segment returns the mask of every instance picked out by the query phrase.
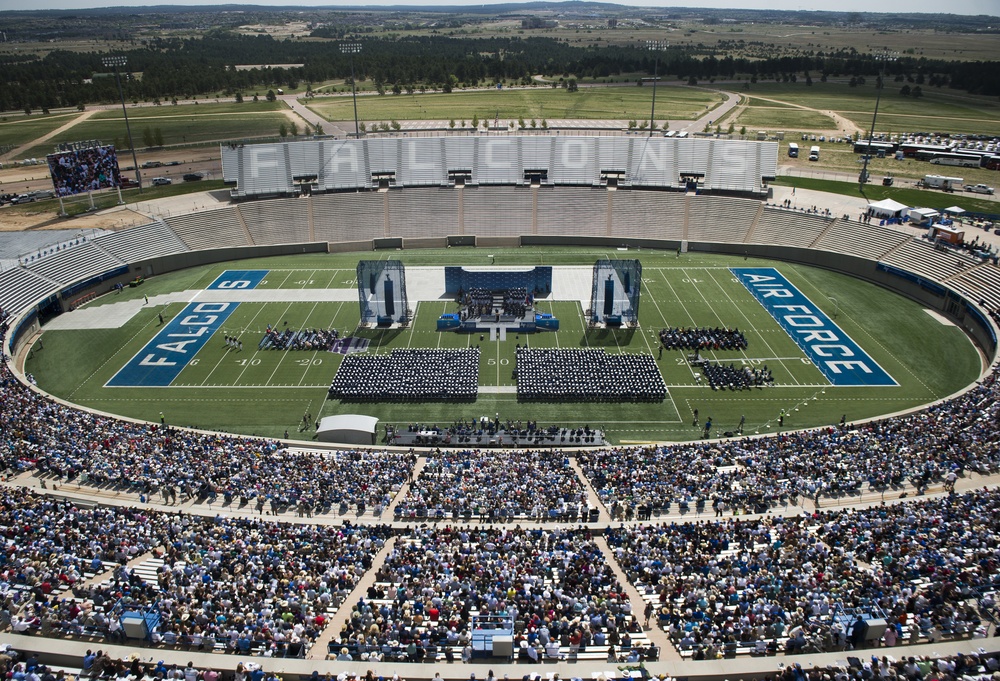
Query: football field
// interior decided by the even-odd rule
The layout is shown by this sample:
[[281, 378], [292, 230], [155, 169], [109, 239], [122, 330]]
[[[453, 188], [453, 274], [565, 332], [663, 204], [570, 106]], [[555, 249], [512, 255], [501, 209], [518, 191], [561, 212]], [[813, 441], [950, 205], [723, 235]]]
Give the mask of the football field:
[[[690, 253], [536, 248], [511, 250], [457, 249], [338, 255], [308, 255], [226, 263], [154, 277], [140, 287], [101, 297], [80, 311], [61, 316], [43, 336], [44, 348], [34, 350], [27, 366], [42, 387], [56, 395], [96, 409], [156, 421], [161, 411], [171, 424], [271, 436], [311, 437], [314, 420], [333, 414], [356, 413], [376, 415], [383, 425], [439, 424], [485, 416], [604, 428], [615, 442], [697, 439], [703, 431], [692, 426], [694, 410], [716, 422], [717, 434], [735, 430], [743, 417], [746, 434], [776, 432], [783, 414], [784, 429], [823, 425], [890, 413], [944, 397], [974, 380], [981, 369], [978, 354], [963, 333], [914, 303], [872, 285], [831, 272], [786, 263]], [[444, 291], [412, 286], [409, 301], [413, 322], [402, 328], [361, 328], [356, 273], [358, 259], [402, 259], [410, 280], [448, 265], [493, 266], [554, 265], [553, 294], [536, 300], [536, 311], [552, 313], [560, 322], [559, 331], [509, 335], [491, 342], [489, 335], [436, 331], [437, 317], [460, 309]], [[356, 350], [380, 354], [399, 348], [480, 348], [479, 393], [475, 403], [354, 403], [327, 399], [327, 391], [345, 355], [324, 350], [274, 350], [260, 347], [267, 331], [335, 330]], [[521, 403], [516, 395], [515, 350], [519, 347], [602, 348], [609, 352], [653, 355], [669, 391], [665, 401], [653, 403]], [[799, 296], [797, 306], [812, 305], [827, 326], [843, 336], [870, 365], [890, 377], [882, 386], [839, 380], [822, 359], [840, 345], [823, 344], [817, 356], [788, 325], [749, 291], [739, 272], [773, 272]], [[702, 358], [737, 367], [769, 368], [775, 381], [771, 386], [740, 391], [712, 390], [683, 350], [659, 350], [658, 332], [665, 327], [738, 327], [749, 344], [743, 351], [702, 351]], [[638, 258], [642, 265], [638, 328], [588, 328], [585, 317], [591, 288], [580, 284], [597, 258]], [[560, 278], [560, 268], [576, 268], [576, 278]]]

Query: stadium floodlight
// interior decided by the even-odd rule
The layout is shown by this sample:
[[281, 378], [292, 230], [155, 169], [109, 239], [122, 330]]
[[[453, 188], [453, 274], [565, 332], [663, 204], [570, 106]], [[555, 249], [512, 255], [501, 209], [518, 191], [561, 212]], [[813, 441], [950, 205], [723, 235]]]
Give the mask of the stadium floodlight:
[[105, 67], [113, 67], [115, 73], [117, 85], [123, 110], [124, 118], [130, 147], [133, 159], [133, 166], [140, 195], [142, 192], [142, 185], [139, 165], [137, 159], [135, 148], [132, 138], [120, 77], [119, 68], [124, 67], [127, 63], [127, 59], [125, 55], [111, 55], [106, 57], [102, 58], [102, 62]]
[[886, 51], [882, 51], [873, 54], [873, 57], [879, 65], [879, 73], [876, 88], [877, 93], [871, 128], [868, 138], [868, 142], [863, 159], [863, 167], [859, 177], [859, 191], [863, 196], [864, 190], [864, 186], [868, 179], [868, 164], [873, 152], [872, 146], [874, 139], [874, 134], [881, 93], [884, 85], [885, 67], [887, 63], [894, 61], [898, 58], [898, 53]]
[[655, 108], [656, 88], [658, 77], [658, 67], [659, 53], [665, 50], [670, 46], [668, 41], [647, 40], [646, 45], [647, 49], [655, 53], [652, 104], [650, 122], [649, 137], [653, 135], [654, 128]]
[[356, 139], [360, 137], [357, 107], [356, 89], [356, 85], [354, 63], [354, 55], [361, 52], [362, 47], [361, 43], [341, 43], [340, 48], [342, 54], [346, 54], [350, 55], [351, 71], [352, 93], [354, 110], [355, 130], [355, 135]]

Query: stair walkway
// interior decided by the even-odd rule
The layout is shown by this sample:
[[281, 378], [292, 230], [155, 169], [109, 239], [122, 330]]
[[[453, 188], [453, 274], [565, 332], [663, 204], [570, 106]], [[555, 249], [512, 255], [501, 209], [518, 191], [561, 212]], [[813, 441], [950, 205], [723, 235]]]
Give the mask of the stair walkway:
[[366, 597], [368, 588], [375, 583], [378, 570], [395, 544], [396, 538], [391, 536], [377, 554], [373, 557], [371, 569], [367, 570], [350, 594], [344, 599], [335, 615], [330, 616], [324, 630], [312, 645], [306, 657], [308, 659], [326, 659], [329, 644], [340, 632], [351, 616], [352, 608], [360, 599]]

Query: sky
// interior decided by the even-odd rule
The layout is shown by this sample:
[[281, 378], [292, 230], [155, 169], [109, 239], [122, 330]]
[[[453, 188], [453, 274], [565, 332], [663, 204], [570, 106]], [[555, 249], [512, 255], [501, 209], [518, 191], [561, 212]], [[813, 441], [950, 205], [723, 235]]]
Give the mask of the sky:
[[[1000, 16], [1000, 0], [912, 0], [882, 0], [876, 4], [870, 0], [689, 0], [672, 6], [719, 8], [799, 10], [874, 11], [886, 13], [900, 12], [945, 13]], [[0, 11], [31, 9], [73, 9], [115, 6], [178, 5], [193, 5], [202, 6], [228, 3], [199, 0], [35, 0], [28, 4], [22, 0], [0, 0]], [[457, 6], [483, 4], [469, 0], [408, 0], [384, 2], [374, 2], [363, 0], [249, 0], [248, 4], [267, 6], [322, 6], [327, 7], [368, 5], [373, 7], [401, 4], [416, 6], [449, 4]], [[633, 6], [670, 7], [661, 0], [632, 0], [621, 3]]]

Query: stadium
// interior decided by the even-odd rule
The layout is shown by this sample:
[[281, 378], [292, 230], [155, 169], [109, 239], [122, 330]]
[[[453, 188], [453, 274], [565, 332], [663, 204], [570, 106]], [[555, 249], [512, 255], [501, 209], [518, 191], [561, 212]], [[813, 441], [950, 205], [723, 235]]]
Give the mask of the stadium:
[[[938, 246], [915, 234], [818, 209], [792, 210], [768, 201], [777, 145], [698, 138], [513, 136], [329, 140], [222, 148], [225, 178], [235, 185], [224, 207], [156, 219], [134, 228], [72, 244], [0, 273], [5, 342], [3, 429], [7, 552], [4, 581], [10, 629], [0, 639], [70, 668], [82, 667], [87, 649], [102, 647], [112, 659], [231, 671], [248, 662], [286, 678], [367, 673], [413, 679], [540, 675], [574, 677], [804, 678], [803, 668], [893, 676], [910, 655], [940, 657], [971, 674], [994, 672], [997, 565], [996, 321], [1000, 275], [992, 262]], [[298, 390], [252, 379], [254, 368], [284, 374], [278, 359], [251, 363], [265, 343], [317, 324], [290, 312], [239, 323], [213, 319], [236, 305], [338, 304], [322, 331], [351, 332], [379, 357], [404, 350], [477, 347], [478, 393], [474, 407], [321, 399], [332, 416], [378, 412], [395, 426], [474, 420], [455, 435], [515, 433], [522, 441], [424, 441], [366, 447], [311, 443], [314, 415], [308, 406], [299, 437], [253, 437], [247, 426], [198, 430], [178, 427], [164, 392], [209, 387], [186, 420], [232, 391]], [[663, 391], [622, 404], [562, 404], [548, 393], [495, 410], [497, 396], [521, 396], [522, 354], [543, 349], [571, 352], [545, 331], [502, 341], [500, 329], [445, 336], [432, 323], [450, 314], [467, 323], [449, 296], [445, 267], [466, 267], [470, 283], [516, 307], [529, 304], [616, 357], [678, 353], [681, 379], [661, 368]], [[779, 383], [798, 383], [787, 410], [739, 405], [757, 432], [735, 425], [711, 432], [704, 396], [718, 392], [713, 376], [740, 357], [725, 335], [694, 365], [667, 326], [740, 328], [754, 351], [769, 327], [806, 374], [770, 368]], [[677, 293], [667, 267], [724, 273], [734, 310], [753, 308], [758, 321], [730, 312], [714, 321], [653, 313]], [[890, 336], [867, 335], [821, 293], [833, 275], [871, 287], [833, 291], [858, 306], [868, 297], [934, 324]], [[44, 391], [52, 364], [74, 364], [93, 349], [70, 332], [103, 328], [128, 338], [79, 370], [101, 386]], [[664, 410], [669, 401], [688, 434], [666, 438], [669, 427], [596, 441], [592, 428], [632, 410]], [[198, 340], [187, 360], [158, 384], [150, 372], [124, 371], [131, 360], [167, 365], [146, 351], [176, 322]], [[918, 333], [951, 381], [914, 390], [923, 377], [883, 346]], [[765, 290], [780, 291], [789, 310], [817, 319], [826, 346], [804, 347]], [[868, 363], [839, 385], [823, 354], [853, 338], [838, 356]], [[308, 375], [317, 355], [306, 352], [299, 380], [324, 394], [333, 386]], [[244, 364], [234, 379], [202, 372], [213, 359]], [[552, 270], [550, 287], [520, 280], [529, 267]], [[559, 441], [546, 442], [519, 421], [558, 427]], [[404, 361], [413, 371], [436, 357], [419, 353]], [[750, 386], [752, 402], [784, 389]], [[842, 389], [854, 405], [850, 421], [829, 416], [845, 410]], [[822, 416], [800, 414], [830, 396]], [[105, 396], [120, 387], [135, 389], [122, 400]], [[639, 291], [620, 304], [609, 291]], [[99, 332], [89, 342], [96, 348], [112, 336]], [[298, 286], [266, 285], [278, 275]], [[365, 304], [383, 305], [365, 322]], [[417, 426], [422, 439], [441, 433]]]

